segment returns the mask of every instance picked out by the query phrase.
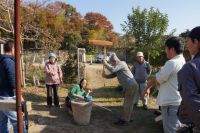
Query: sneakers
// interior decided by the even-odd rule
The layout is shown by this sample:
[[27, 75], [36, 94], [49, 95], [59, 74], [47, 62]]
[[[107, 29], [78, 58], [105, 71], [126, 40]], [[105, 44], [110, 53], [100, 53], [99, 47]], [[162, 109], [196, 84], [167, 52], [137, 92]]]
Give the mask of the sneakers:
[[131, 123], [134, 121], [132, 120], [128, 121]]
[[[147, 105], [143, 105], [143, 107], [141, 107], [145, 110], [148, 110], [148, 106]], [[138, 108], [138, 104], [134, 104], [133, 109], [134, 109]]]
[[52, 105], [48, 105], [45, 107], [50, 108], [52, 107]]
[[159, 110], [155, 110], [157, 111], [154, 111], [154, 114], [157, 116], [161, 115], [161, 112]]
[[59, 105], [55, 105], [55, 107], [60, 108], [62, 107]]
[[138, 104], [134, 104], [133, 108], [138, 108]]
[[125, 121], [120, 119], [121, 120], [119, 120], [113, 123], [116, 125], [119, 126], [124, 126], [129, 124]]
[[73, 115], [72, 110], [70, 109], [68, 109], [68, 113], [69, 115]]
[[145, 110], [149, 110], [148, 109], [147, 105], [143, 105], [143, 109]]
[[[49, 108], [54, 107], [52, 105], [48, 105], [45, 107]], [[55, 105], [55, 107], [60, 108], [62, 107], [59, 105]]]

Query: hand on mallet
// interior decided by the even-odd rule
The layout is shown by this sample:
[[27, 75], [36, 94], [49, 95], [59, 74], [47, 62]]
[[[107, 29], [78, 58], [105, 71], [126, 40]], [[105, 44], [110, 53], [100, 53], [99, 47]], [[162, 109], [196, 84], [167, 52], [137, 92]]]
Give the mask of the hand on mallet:
[[144, 97], [148, 97], [150, 90], [151, 89], [145, 88], [143, 92], [142, 93], [143, 98]]
[[103, 59], [102, 62], [104, 66], [106, 63], [106, 59]]
[[105, 77], [106, 73], [105, 75], [105, 70], [103, 70], [102, 73], [102, 77]]

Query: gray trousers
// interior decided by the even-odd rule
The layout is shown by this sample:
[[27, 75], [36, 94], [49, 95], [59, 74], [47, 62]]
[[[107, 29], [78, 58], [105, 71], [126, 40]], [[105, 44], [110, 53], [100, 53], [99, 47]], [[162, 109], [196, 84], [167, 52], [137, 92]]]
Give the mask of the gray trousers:
[[181, 124], [179, 120], [177, 115], [178, 109], [179, 106], [177, 105], [178, 106], [174, 105], [169, 105], [167, 106], [161, 106], [161, 110], [163, 121], [163, 125], [164, 133], [176, 133], [177, 129], [179, 128]]
[[131, 88], [126, 88], [124, 91], [124, 99], [122, 112], [121, 119], [127, 122], [131, 121], [130, 120], [133, 108], [133, 97], [138, 88], [138, 87], [139, 86], [135, 85]]

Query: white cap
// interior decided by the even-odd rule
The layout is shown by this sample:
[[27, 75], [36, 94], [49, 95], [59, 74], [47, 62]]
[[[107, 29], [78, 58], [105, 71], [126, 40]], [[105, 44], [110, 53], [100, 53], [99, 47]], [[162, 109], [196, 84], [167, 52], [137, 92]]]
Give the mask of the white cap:
[[143, 52], [137, 52], [137, 56], [141, 56], [144, 57]]

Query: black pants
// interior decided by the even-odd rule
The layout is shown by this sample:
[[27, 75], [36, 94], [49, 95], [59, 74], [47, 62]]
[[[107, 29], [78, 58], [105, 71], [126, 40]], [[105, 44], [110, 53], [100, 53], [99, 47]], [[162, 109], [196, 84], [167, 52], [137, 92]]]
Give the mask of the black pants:
[[54, 100], [54, 104], [55, 106], [59, 106], [59, 102], [58, 89], [58, 84], [55, 84], [51, 85], [46, 85], [47, 91], [47, 105], [52, 106], [52, 88], [53, 90]]

